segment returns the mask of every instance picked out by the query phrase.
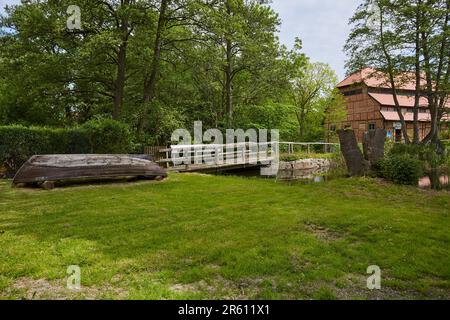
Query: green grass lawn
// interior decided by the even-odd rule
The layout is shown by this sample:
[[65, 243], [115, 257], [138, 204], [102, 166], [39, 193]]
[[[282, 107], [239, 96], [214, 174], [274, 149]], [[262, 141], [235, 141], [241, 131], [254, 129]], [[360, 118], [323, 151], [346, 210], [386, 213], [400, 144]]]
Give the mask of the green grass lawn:
[[[339, 179], [323, 184], [307, 185], [283, 183], [264, 179], [173, 174], [164, 182], [138, 182], [64, 187], [50, 191], [35, 189], [11, 189], [8, 181], [0, 181], [0, 297], [18, 299], [66, 298], [185, 299], [223, 298], [228, 299], [359, 299], [450, 298], [450, 218], [450, 193], [423, 191], [413, 187], [400, 187], [369, 179]], [[66, 270], [69, 265], [80, 265], [82, 290], [72, 291], [66, 289]], [[382, 290], [371, 291], [366, 288], [367, 268], [376, 264], [382, 269]]]

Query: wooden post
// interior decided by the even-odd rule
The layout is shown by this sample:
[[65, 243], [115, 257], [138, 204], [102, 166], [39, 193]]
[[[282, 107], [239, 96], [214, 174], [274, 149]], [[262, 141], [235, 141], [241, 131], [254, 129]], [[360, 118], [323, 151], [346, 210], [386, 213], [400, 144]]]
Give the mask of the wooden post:
[[[169, 157], [169, 151], [166, 151], [166, 158], [168, 161]], [[169, 168], [170, 166], [169, 162], [166, 162], [165, 166], [166, 164], [166, 168]]]

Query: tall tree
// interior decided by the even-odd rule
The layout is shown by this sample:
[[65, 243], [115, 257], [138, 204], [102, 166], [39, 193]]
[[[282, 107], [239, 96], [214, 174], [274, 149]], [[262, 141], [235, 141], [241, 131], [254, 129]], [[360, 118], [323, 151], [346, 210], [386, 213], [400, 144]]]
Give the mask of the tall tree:
[[238, 76], [244, 72], [253, 73], [266, 65], [266, 57], [272, 56], [272, 62], [278, 53], [276, 43], [275, 32], [280, 22], [277, 16], [271, 8], [262, 5], [257, 2], [240, 0], [213, 0], [213, 1], [200, 1], [200, 10], [203, 23], [199, 25], [197, 31], [204, 35], [209, 41], [211, 46], [217, 46], [222, 50], [223, 78], [223, 104], [226, 123], [231, 126], [233, 120], [235, 89], [234, 84]]
[[[299, 128], [299, 133], [300, 139], [304, 139], [306, 132], [310, 131], [311, 124], [321, 126], [326, 113], [330, 113], [335, 109], [333, 105], [341, 94], [334, 89], [338, 81], [335, 73], [327, 64], [319, 63], [308, 63], [302, 70], [302, 76], [292, 80], [292, 98], [296, 108], [296, 112]], [[316, 119], [320, 122], [317, 123]]]
[[388, 75], [388, 83], [391, 87], [397, 112], [402, 123], [402, 130], [405, 141], [410, 141], [401, 109], [398, 100], [399, 89], [404, 81], [415, 81], [414, 130], [413, 142], [418, 143], [418, 116], [420, 99], [424, 96], [428, 98], [428, 106], [431, 116], [431, 130], [428, 136], [424, 139], [423, 143], [429, 142], [438, 145], [440, 123], [449, 93], [447, 86], [448, 82], [448, 74], [444, 71], [448, 69], [449, 61], [448, 20], [449, 16], [449, 0], [366, 0], [358, 9], [351, 21], [354, 27], [346, 45], [346, 49], [350, 58], [348, 65], [350, 70], [364, 66], [373, 66]]

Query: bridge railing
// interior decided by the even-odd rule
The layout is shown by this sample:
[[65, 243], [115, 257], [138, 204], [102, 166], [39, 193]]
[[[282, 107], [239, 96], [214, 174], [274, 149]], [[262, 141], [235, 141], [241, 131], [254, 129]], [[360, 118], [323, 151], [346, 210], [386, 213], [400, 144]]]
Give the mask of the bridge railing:
[[273, 154], [273, 149], [280, 153], [284, 153], [293, 154], [299, 151], [310, 154], [318, 148], [323, 150], [324, 153], [339, 151], [339, 144], [334, 143], [316, 142], [268, 142], [264, 143], [244, 142], [243, 143], [227, 144], [210, 144], [188, 145], [173, 145], [169, 148], [158, 149], [161, 156], [157, 157], [157, 162], [167, 167], [176, 166], [172, 154], [176, 152], [176, 161], [183, 164], [219, 166], [220, 165], [253, 164], [270, 162], [275, 160], [276, 154]]
[[[333, 153], [340, 149], [340, 144], [336, 143], [314, 142], [280, 142], [280, 145], [283, 152], [287, 152], [289, 154], [293, 154], [299, 151], [302, 152], [306, 152], [307, 154], [311, 154], [313, 150], [317, 153], [316, 149], [321, 149], [325, 153]], [[282, 147], [287, 146], [287, 150]]]
[[[157, 162], [166, 166], [186, 165], [208, 165], [212, 166], [248, 164], [269, 163], [275, 159], [272, 149], [278, 150], [278, 142], [257, 143], [245, 142], [246, 143], [224, 144], [212, 144], [190, 145], [173, 145], [169, 148], [159, 150], [162, 153], [166, 156]], [[178, 163], [174, 163], [175, 159]]]

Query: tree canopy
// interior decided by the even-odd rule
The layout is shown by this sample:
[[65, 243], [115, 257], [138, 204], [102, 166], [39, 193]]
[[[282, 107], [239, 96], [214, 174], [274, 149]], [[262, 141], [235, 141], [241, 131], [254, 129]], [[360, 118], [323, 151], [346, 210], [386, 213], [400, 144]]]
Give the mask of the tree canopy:
[[[330, 68], [322, 64], [312, 64], [302, 52], [300, 39], [292, 51], [281, 45], [277, 36], [280, 20], [276, 12], [260, 1], [236, 0], [53, 0], [45, 1], [23, 0], [20, 5], [6, 7], [0, 26], [0, 124], [16, 124], [61, 127], [78, 125], [92, 119], [112, 118], [128, 124], [138, 141], [150, 144], [165, 144], [174, 129], [182, 127], [190, 128], [194, 121], [201, 120], [205, 127], [261, 127], [280, 128], [285, 137], [292, 139], [306, 138], [303, 120], [299, 122], [299, 85], [305, 75], [320, 76], [309, 72], [319, 66], [324, 70], [325, 84], [308, 109], [314, 113], [318, 134], [308, 136], [317, 139], [324, 139], [320, 134], [325, 115], [323, 111], [331, 105], [336, 76]], [[76, 4], [81, 10], [80, 30], [68, 28], [69, 6]]]

